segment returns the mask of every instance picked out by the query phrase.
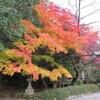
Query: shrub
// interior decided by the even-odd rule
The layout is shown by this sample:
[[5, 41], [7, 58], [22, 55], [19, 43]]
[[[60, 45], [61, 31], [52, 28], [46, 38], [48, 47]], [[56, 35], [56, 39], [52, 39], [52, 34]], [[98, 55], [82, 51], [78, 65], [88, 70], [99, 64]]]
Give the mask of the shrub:
[[75, 85], [82, 85], [83, 84], [83, 80], [78, 79], [75, 83]]
[[19, 96], [26, 98], [26, 100], [61, 100], [66, 98], [72, 95], [76, 95], [90, 93], [99, 92], [99, 87], [97, 85], [93, 84], [87, 84], [89, 85], [85, 85], [77, 86], [79, 85], [74, 86], [70, 86], [65, 88], [61, 88], [53, 89], [46, 90], [42, 92], [36, 93], [31, 97], [23, 95], [23, 97], [21, 93], [21, 95], [17, 95], [17, 97], [21, 97]]

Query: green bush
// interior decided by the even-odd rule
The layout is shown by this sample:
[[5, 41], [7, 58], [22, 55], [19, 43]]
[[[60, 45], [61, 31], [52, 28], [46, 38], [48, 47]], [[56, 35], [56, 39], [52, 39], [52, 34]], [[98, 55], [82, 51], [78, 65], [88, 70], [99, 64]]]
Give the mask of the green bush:
[[99, 87], [97, 85], [93, 84], [87, 84], [89, 85], [85, 85], [77, 86], [79, 85], [74, 86], [70, 86], [65, 88], [61, 88], [53, 89], [46, 90], [42, 92], [36, 93], [31, 97], [23, 95], [23, 96], [21, 95], [23, 94], [19, 95], [21, 94], [17, 95], [17, 97], [24, 97], [26, 100], [63, 100], [68, 97], [72, 95], [76, 95], [90, 93], [99, 92]]
[[97, 85], [99, 88], [100, 90], [100, 83], [97, 84]]
[[78, 79], [75, 83], [75, 85], [82, 85], [83, 84], [83, 80]]

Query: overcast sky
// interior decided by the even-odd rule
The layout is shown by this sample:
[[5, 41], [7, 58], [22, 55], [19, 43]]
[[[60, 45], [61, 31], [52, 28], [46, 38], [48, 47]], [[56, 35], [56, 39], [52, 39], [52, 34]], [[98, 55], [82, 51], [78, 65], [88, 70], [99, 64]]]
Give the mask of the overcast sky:
[[[92, 5], [86, 8], [81, 10], [81, 17], [82, 17], [90, 13], [91, 13], [97, 9], [100, 9], [100, 0], [96, 0], [96, 2]], [[96, 21], [100, 21], [100, 10], [96, 12], [90, 16], [87, 17], [82, 20], [81, 23], [85, 23], [86, 24]], [[68, 8], [69, 9], [74, 13], [73, 9], [69, 6], [67, 2], [69, 1], [67, 0], [50, 0], [48, 1], [52, 1], [56, 4], [64, 8]], [[87, 5], [92, 3], [94, 0], [82, 0], [81, 7], [83, 7]], [[100, 22], [99, 23], [91, 24], [96, 27], [94, 28], [98, 28], [96, 29], [100, 30]], [[73, 4], [75, 5], [75, 0], [70, 0], [72, 3]]]

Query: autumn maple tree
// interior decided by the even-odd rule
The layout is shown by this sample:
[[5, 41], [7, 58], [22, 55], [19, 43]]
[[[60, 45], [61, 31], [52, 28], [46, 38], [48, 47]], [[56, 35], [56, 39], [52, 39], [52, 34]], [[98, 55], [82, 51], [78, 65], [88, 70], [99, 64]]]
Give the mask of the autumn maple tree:
[[[80, 26], [77, 26], [77, 20], [75, 19], [75, 15], [71, 14], [72, 13], [68, 10], [62, 9], [62, 8], [57, 6], [52, 3], [45, 3], [45, 1], [42, 1], [41, 3], [33, 7], [35, 8], [38, 13], [39, 19], [40, 17], [40, 22], [42, 23], [42, 27], [37, 27], [31, 22], [26, 20], [22, 20], [20, 21], [25, 28], [26, 31], [23, 34], [23, 38], [22, 38], [12, 44], [16, 47], [13, 49], [7, 49], [3, 52], [0, 53], [0, 72], [1, 70], [3, 74], [7, 74], [11, 76], [15, 74], [16, 73], [20, 73], [23, 75], [33, 75], [33, 79], [36, 80], [38, 80], [40, 75], [43, 78], [48, 77], [53, 81], [57, 80], [58, 77], [62, 77], [62, 75], [64, 75], [68, 78], [72, 78], [72, 76], [66, 68], [62, 65], [55, 61], [54, 56], [56, 54], [58, 54], [58, 56], [61, 52], [65, 54], [68, 54], [70, 49], [74, 50], [76, 54], [86, 54], [86, 53], [83, 48], [84, 47], [87, 45], [88, 45], [88, 37], [87, 39], [84, 35], [82, 35], [86, 33], [82, 33], [80, 36], [79, 33], [81, 30]], [[89, 36], [89, 37], [91, 36], [87, 34]]]

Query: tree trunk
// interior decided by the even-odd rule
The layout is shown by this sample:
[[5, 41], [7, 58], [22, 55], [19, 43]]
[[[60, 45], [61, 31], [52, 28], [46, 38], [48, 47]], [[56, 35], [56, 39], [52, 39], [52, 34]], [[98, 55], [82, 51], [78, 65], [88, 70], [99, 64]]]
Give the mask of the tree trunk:
[[0, 83], [2, 78], [2, 73], [0, 71]]
[[71, 84], [74, 85], [77, 80], [79, 77], [79, 72], [77, 70], [75, 76], [73, 79]]
[[62, 85], [62, 81], [59, 82], [59, 86], [61, 89]]
[[44, 79], [42, 79], [43, 81], [44, 89], [47, 89], [47, 85]]
[[57, 82], [55, 80], [53, 83], [53, 88], [57, 88]]
[[45, 81], [45, 79], [43, 79], [40, 75], [41, 80], [43, 84], [44, 89], [47, 89], [47, 85]]
[[62, 79], [63, 77], [59, 79], [58, 84], [60, 85], [58, 85], [61, 89], [62, 85]]

